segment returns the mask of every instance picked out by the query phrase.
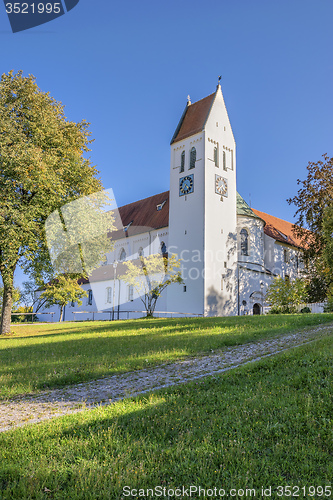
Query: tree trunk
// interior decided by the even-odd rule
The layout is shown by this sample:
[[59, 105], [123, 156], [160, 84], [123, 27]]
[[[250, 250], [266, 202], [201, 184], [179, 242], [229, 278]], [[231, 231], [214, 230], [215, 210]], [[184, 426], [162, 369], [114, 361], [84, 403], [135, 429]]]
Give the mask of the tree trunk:
[[6, 279], [4, 283], [3, 282], [4, 287], [3, 298], [3, 304], [1, 318], [1, 335], [10, 333], [11, 320], [12, 304], [13, 281], [14, 280]]
[[61, 305], [60, 308], [60, 315], [59, 322], [62, 322], [63, 315], [64, 305]]

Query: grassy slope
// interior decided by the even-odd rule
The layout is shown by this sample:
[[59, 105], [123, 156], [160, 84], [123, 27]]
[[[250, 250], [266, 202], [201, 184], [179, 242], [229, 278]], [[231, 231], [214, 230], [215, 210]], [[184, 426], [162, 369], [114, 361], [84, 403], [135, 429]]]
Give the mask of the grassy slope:
[[220, 318], [139, 320], [118, 322], [72, 323], [41, 325], [15, 325], [13, 329], [15, 333], [12, 337], [0, 338], [0, 399], [30, 392], [99, 378], [118, 373], [172, 361], [189, 356], [218, 350], [228, 346], [241, 344], [301, 329], [305, 327], [333, 321], [333, 314], [313, 315], [257, 316]]
[[[153, 488], [156, 484], [172, 488], [184, 485], [199, 485], [204, 488], [217, 487], [226, 489], [273, 487], [290, 485], [306, 487], [306, 495], [298, 491], [300, 499], [308, 496], [310, 485], [320, 486], [331, 485], [333, 474], [332, 449], [333, 445], [332, 393], [333, 336], [321, 340], [202, 381], [158, 392], [147, 398], [141, 397], [79, 414], [5, 433], [0, 436], [0, 498], [5, 499], [114, 499], [122, 499], [122, 488], [126, 485], [136, 488]], [[279, 496], [274, 492], [271, 498], [288, 498]], [[321, 495], [309, 495], [317, 499]]]

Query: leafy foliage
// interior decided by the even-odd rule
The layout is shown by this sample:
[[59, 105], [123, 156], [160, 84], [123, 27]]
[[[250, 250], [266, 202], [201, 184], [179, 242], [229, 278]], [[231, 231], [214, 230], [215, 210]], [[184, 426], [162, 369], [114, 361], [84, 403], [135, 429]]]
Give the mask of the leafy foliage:
[[306, 285], [305, 280], [297, 279], [293, 281], [277, 276], [269, 286], [266, 293], [265, 299], [268, 304], [270, 304], [272, 313], [292, 313], [297, 312], [297, 306], [307, 300]]
[[69, 302], [76, 302], [80, 305], [82, 305], [82, 298], [88, 296], [87, 292], [81, 288], [76, 277], [71, 277], [63, 275], [59, 275], [59, 276], [46, 286], [45, 290], [41, 293], [40, 298], [42, 301], [45, 300], [44, 304], [46, 307], [50, 307], [53, 305], [58, 305], [60, 308], [60, 317], [59, 321], [62, 321], [64, 306]]
[[297, 209], [295, 214], [296, 222], [295, 231], [297, 235], [303, 239], [305, 249], [304, 253], [305, 263], [308, 270], [308, 278], [309, 284], [308, 289], [310, 301], [324, 300], [333, 277], [332, 237], [333, 227], [332, 219], [333, 203], [333, 158], [330, 158], [325, 154], [322, 161], [314, 162], [309, 162], [307, 169], [308, 172], [307, 177], [304, 181], [298, 180], [297, 182], [301, 187], [298, 191], [297, 195], [289, 199], [288, 203], [295, 205]]
[[163, 257], [159, 254], [154, 254], [146, 257], [141, 256], [138, 261], [127, 261], [124, 263], [128, 269], [121, 279], [134, 289], [139, 296], [144, 306], [148, 316], [153, 316], [157, 301], [164, 289], [173, 283], [183, 284], [180, 268], [181, 262], [177, 260], [175, 255], [171, 255], [167, 257]]
[[323, 225], [323, 237], [325, 245], [324, 248], [324, 259], [327, 265], [331, 272], [333, 272], [333, 200], [332, 205], [325, 208], [324, 212]]
[[[15, 313], [20, 304], [22, 296], [21, 295], [21, 291], [19, 287], [13, 287], [13, 292], [12, 296], [13, 304], [13, 310]], [[3, 302], [3, 290], [4, 292], [3, 286], [0, 286], [0, 310], [2, 310]]]
[[24, 77], [21, 72], [15, 73], [3, 74], [0, 81], [0, 232], [0, 271], [4, 287], [1, 326], [1, 333], [9, 333], [12, 302], [14, 272], [17, 264], [24, 266], [27, 271], [39, 275], [45, 270], [52, 274], [45, 238], [44, 225], [49, 215], [61, 206], [82, 196], [97, 192], [101, 189], [101, 183], [97, 176], [97, 170], [84, 155], [89, 151], [90, 135], [87, 122], [83, 120], [78, 123], [69, 121], [64, 114], [64, 106], [47, 93], [40, 91], [33, 76]]

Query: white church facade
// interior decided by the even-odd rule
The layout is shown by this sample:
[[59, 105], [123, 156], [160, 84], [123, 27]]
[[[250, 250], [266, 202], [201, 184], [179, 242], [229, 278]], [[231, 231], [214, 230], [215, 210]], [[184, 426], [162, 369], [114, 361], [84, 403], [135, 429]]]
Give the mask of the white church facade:
[[82, 306], [67, 304], [65, 312], [65, 320], [102, 319], [117, 318], [123, 319], [142, 316], [142, 302], [133, 289], [120, 279], [125, 270], [124, 260], [152, 254], [176, 254], [181, 260], [183, 283], [169, 286], [158, 300], [156, 310], [161, 316], [173, 313], [177, 315], [190, 314], [206, 316], [224, 316], [263, 313], [265, 308], [264, 298], [268, 286], [277, 275], [294, 279], [300, 274], [302, 249], [301, 242], [294, 234], [291, 223], [250, 208], [236, 191], [236, 146], [220, 84], [214, 93], [195, 103], [188, 102], [171, 141], [170, 180], [170, 190], [119, 208], [122, 227], [115, 238], [113, 251], [107, 255], [107, 262], [93, 273], [90, 282], [82, 281], [82, 287], [88, 291], [88, 298], [84, 298]]

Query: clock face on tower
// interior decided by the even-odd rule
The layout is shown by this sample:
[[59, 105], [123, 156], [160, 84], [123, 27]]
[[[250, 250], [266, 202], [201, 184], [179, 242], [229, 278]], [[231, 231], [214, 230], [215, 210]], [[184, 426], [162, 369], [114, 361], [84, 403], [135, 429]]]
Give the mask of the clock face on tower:
[[179, 183], [179, 196], [181, 196], [189, 194], [193, 192], [194, 190], [194, 174], [192, 174], [187, 176], [180, 178]]
[[226, 197], [228, 196], [228, 186], [227, 179], [224, 178], [218, 175], [215, 175], [215, 192], [220, 195]]

